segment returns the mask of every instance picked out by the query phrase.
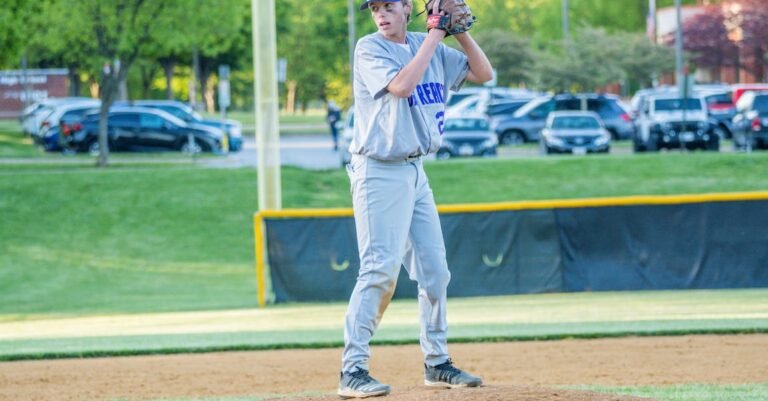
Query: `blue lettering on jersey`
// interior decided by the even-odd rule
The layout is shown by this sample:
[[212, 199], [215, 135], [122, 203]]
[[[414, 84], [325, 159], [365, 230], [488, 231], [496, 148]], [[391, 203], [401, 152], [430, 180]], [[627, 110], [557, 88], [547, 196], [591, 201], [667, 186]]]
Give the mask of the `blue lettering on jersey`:
[[416, 105], [420, 105], [439, 104], [437, 103], [445, 104], [444, 92], [445, 88], [442, 84], [435, 82], [431, 82], [427, 83], [421, 84], [416, 87], [415, 93], [408, 97], [409, 108]]
[[423, 88], [423, 85], [418, 85], [416, 88], [417, 93], [420, 101], [422, 105], [431, 104], [426, 100]]

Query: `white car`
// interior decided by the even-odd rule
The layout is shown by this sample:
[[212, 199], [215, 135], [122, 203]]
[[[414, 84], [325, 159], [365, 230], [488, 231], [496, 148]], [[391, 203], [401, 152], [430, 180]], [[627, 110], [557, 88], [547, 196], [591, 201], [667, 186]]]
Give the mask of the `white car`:
[[24, 109], [20, 118], [22, 129], [25, 134], [33, 136], [38, 135], [44, 118], [51, 114], [57, 106], [73, 103], [84, 102], [92, 102], [96, 100], [82, 97], [65, 97], [63, 98], [47, 98], [34, 103]]
[[67, 129], [72, 127], [60, 127], [62, 122], [70, 123], [78, 121], [86, 114], [91, 111], [96, 111], [101, 105], [100, 100], [91, 100], [87, 101], [79, 101], [71, 103], [65, 103], [52, 107], [52, 111], [41, 119], [42, 121], [39, 126], [38, 132], [32, 136], [35, 140], [46, 137], [48, 131], [55, 127]]

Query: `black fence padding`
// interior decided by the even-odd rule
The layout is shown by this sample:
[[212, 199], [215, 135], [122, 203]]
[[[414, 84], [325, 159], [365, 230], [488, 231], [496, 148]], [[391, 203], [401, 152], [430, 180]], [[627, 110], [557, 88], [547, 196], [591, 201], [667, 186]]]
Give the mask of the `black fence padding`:
[[[740, 201], [663, 205], [649, 205], [487, 212], [455, 213], [440, 215], [452, 279], [448, 289], [449, 296], [478, 296], [554, 292], [768, 287], [768, 201]], [[270, 276], [275, 302], [346, 301], [355, 285], [359, 263], [354, 221], [352, 217], [266, 219], [266, 227]], [[414, 298], [417, 288], [402, 268], [394, 298]]]
[[768, 202], [760, 201], [739, 202], [717, 202], [696, 204], [559, 209], [555, 210], [562, 249], [566, 291], [698, 289], [768, 287]]

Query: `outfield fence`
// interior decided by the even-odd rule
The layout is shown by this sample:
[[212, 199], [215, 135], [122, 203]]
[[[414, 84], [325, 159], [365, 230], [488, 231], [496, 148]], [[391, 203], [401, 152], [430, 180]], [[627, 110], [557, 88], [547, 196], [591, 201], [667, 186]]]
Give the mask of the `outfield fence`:
[[[452, 279], [448, 289], [449, 296], [461, 297], [552, 292], [738, 288], [768, 287], [768, 191], [695, 195], [643, 196], [438, 206]], [[254, 214], [255, 246], [259, 306], [269, 303], [342, 301], [348, 299], [355, 284], [359, 261], [352, 209], [292, 209], [278, 211], [266, 210]], [[395, 298], [416, 296], [417, 287], [404, 273], [399, 276]]]

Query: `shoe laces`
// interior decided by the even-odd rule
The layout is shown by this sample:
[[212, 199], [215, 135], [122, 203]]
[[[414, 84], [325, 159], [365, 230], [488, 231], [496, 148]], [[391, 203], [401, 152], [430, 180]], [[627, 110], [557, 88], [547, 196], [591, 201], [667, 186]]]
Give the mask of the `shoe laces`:
[[360, 384], [367, 384], [375, 380], [369, 375], [369, 371], [363, 369], [359, 369], [354, 372], [348, 374], [355, 379], [354, 382]]
[[461, 374], [463, 373], [462, 371], [454, 366], [452, 361], [453, 360], [449, 359], [447, 361], [442, 364], [435, 366], [434, 369], [444, 372], [449, 377]]

